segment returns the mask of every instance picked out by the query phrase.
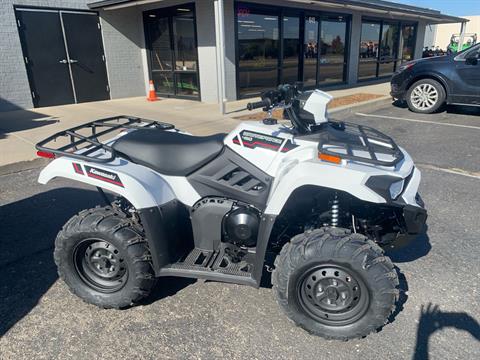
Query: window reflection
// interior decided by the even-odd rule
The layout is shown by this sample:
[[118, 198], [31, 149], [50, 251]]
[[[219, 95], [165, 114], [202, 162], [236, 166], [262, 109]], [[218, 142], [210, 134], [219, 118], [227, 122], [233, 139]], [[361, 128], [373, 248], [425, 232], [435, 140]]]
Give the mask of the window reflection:
[[172, 53], [170, 43], [170, 34], [168, 18], [157, 18], [152, 16], [152, 21], [147, 22], [148, 29], [151, 39], [152, 63], [152, 70], [172, 70]]
[[240, 96], [247, 96], [254, 95], [263, 90], [277, 85], [278, 80], [279, 36], [279, 20], [278, 16], [258, 13], [252, 13], [238, 9], [238, 43], [239, 65], [239, 80]]
[[415, 25], [402, 25], [402, 35], [401, 39], [402, 43], [401, 50], [402, 51], [401, 58], [402, 61], [408, 61], [413, 60], [414, 56], [415, 38]]
[[379, 53], [379, 48], [380, 30], [381, 26], [380, 23], [367, 22], [363, 22], [362, 25], [360, 45], [358, 79], [366, 79], [376, 77], [377, 71], [377, 61]]
[[397, 57], [398, 46], [399, 28], [398, 24], [384, 23], [382, 30], [382, 34], [380, 50], [379, 67], [379, 72], [378, 76], [384, 76], [393, 74], [395, 62]]
[[283, 45], [284, 43], [283, 52], [283, 77], [282, 82], [292, 84], [298, 81], [298, 71], [300, 48], [300, 19], [297, 17], [289, 17], [285, 16], [283, 19]]
[[343, 82], [344, 80], [345, 50], [345, 46], [347, 27], [347, 23], [341, 18], [336, 19], [323, 19], [321, 22], [321, 36], [319, 80], [320, 84]]
[[319, 23], [316, 17], [309, 17], [307, 16], [305, 20], [304, 48], [304, 77], [303, 81], [305, 86], [315, 86], [316, 84], [317, 67], [318, 49], [318, 39]]
[[147, 46], [151, 68], [151, 78], [154, 82], [155, 88], [158, 93], [169, 96], [182, 96], [199, 97], [197, 46], [195, 32], [195, 14], [193, 6], [188, 4], [183, 6], [158, 9], [144, 13]]
[[175, 47], [175, 57], [176, 61], [175, 66], [176, 70], [181, 70], [185, 71], [190, 70], [194, 71], [197, 70], [197, 53], [195, 37], [194, 17], [188, 14], [188, 15], [175, 16], [173, 24], [174, 24], [174, 29], [175, 39], [174, 43]]

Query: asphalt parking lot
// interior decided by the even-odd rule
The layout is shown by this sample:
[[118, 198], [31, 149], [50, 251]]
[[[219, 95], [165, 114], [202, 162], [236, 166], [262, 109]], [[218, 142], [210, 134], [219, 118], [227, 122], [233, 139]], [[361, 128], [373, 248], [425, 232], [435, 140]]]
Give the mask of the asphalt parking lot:
[[289, 322], [277, 306], [268, 287], [257, 289], [237, 285], [167, 278], [160, 280], [152, 297], [142, 305], [126, 310], [101, 310], [71, 295], [64, 284], [58, 280], [52, 256], [54, 236], [66, 220], [81, 209], [94, 206], [100, 201], [95, 191], [64, 180], [58, 180], [46, 186], [37, 185], [38, 168], [0, 176], [0, 359], [104, 358], [188, 359], [247, 358], [270, 359], [480, 359], [480, 261], [478, 216], [480, 209], [480, 108], [449, 107], [447, 112], [433, 115], [419, 115], [400, 107], [388, 105], [380, 109], [349, 114], [347, 119], [336, 113], [335, 118], [371, 125], [390, 135], [411, 154], [422, 172], [421, 193], [429, 212], [428, 231], [408, 248], [390, 255], [402, 273], [401, 280], [402, 295], [392, 323], [364, 339], [346, 342], [327, 341], [309, 335]]

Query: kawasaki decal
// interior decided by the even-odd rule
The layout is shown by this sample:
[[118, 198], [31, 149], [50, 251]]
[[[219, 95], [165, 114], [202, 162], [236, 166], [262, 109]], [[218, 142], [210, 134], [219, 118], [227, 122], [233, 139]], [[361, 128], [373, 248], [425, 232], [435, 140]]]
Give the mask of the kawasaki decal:
[[[254, 149], [258, 147], [274, 151], [279, 151], [284, 140], [283, 138], [267, 135], [259, 133], [252, 131], [244, 130], [239, 134], [241, 139], [244, 146], [249, 148]], [[299, 146], [294, 144], [288, 139], [285, 144], [281, 150], [281, 152], [287, 152]], [[240, 142], [237, 135], [232, 141], [236, 144], [240, 145]]]
[[88, 166], [85, 166], [87, 176], [95, 179], [110, 183], [119, 186], [124, 187], [124, 186], [119, 177], [118, 174], [101, 169], [96, 168]]

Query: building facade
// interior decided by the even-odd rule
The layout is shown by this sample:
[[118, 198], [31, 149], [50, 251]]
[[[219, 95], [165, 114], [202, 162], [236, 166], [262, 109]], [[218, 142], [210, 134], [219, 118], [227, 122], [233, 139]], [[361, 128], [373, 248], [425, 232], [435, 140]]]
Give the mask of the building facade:
[[[461, 29], [461, 24], [455, 23], [447, 23], [449, 24], [431, 25], [426, 28], [426, 34], [424, 44], [425, 47], [434, 48], [438, 47], [443, 50], [446, 50], [451, 41], [452, 36], [459, 36]], [[466, 25], [465, 32], [467, 36], [463, 43], [473, 42], [475, 38], [478, 43], [480, 40], [480, 15], [476, 15], [472, 16], [464, 16], [469, 21]]]
[[137, 1], [107, 0], [94, 2], [82, 0], [13, 0], [0, 2], [1, 39], [0, 76], [0, 111], [146, 95], [149, 79], [154, 81], [156, 91], [160, 96], [192, 99], [213, 103], [257, 96], [263, 90], [281, 83], [303, 82], [306, 88], [348, 87], [358, 83], [388, 78], [401, 63], [421, 56], [427, 25], [463, 21], [436, 11], [377, 0], [328, 0], [320, 1], [292, 0], [241, 1], [231, 0], [141, 0]]

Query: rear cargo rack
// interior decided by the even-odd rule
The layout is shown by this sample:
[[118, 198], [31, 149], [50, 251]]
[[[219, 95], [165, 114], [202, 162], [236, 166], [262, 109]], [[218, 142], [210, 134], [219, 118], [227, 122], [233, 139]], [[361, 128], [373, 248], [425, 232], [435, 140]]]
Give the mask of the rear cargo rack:
[[343, 122], [330, 121], [326, 130], [322, 129], [316, 134], [319, 141], [318, 149], [321, 153], [355, 161], [390, 167], [394, 166], [404, 159], [404, 155], [392, 138], [373, 128], [366, 126], [351, 123]]
[[[100, 163], [107, 163], [113, 160], [118, 156], [115, 150], [110, 146], [100, 141], [99, 137], [106, 135], [113, 132], [129, 129], [152, 128], [164, 130], [170, 130], [175, 128], [174, 125], [166, 123], [129, 116], [122, 115], [93, 121], [76, 127], [59, 132], [36, 144], [36, 149], [40, 152], [44, 152], [62, 156], [66, 156], [77, 159]], [[48, 146], [50, 143], [55, 142], [61, 138], [69, 140], [68, 144], [56, 148]], [[102, 149], [111, 154], [107, 157], [95, 157], [90, 155]], [[83, 135], [78, 132], [82, 130], [85, 131], [91, 130], [89, 135]]]

